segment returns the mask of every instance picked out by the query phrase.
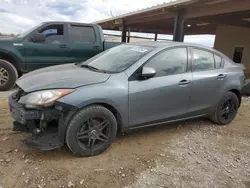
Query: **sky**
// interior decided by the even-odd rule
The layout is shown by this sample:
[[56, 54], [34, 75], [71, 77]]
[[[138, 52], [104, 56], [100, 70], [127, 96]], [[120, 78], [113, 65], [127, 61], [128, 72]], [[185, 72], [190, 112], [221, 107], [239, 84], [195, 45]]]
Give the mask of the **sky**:
[[[104, 19], [112, 16], [116, 16], [133, 11], [164, 3], [170, 0], [0, 0], [0, 33], [12, 33], [17, 34], [21, 33], [38, 24], [42, 22], [49, 21], [70, 21], [88, 23], [95, 21]], [[185, 42], [192, 42], [210, 46], [212, 47], [214, 42], [214, 35], [202, 35], [198, 36], [185, 36]], [[165, 35], [160, 36], [160, 38], [172, 39], [173, 36]], [[136, 34], [142, 36], [152, 36], [149, 34]]]

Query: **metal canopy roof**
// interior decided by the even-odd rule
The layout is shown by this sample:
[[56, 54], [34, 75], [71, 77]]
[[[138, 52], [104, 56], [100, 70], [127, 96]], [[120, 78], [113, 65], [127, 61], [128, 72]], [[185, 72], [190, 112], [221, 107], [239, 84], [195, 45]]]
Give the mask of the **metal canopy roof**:
[[181, 9], [185, 11], [185, 29], [184, 27], [185, 34], [215, 34], [217, 25], [228, 25], [244, 27], [250, 28], [250, 0], [177, 0], [175, 1], [155, 6], [145, 9], [133, 12], [119, 16], [95, 22], [96, 23], [101, 25], [103, 29], [114, 30], [121, 30], [122, 26], [124, 25], [132, 31], [137, 32], [157, 33], [168, 34], [173, 34], [174, 22], [177, 10]]

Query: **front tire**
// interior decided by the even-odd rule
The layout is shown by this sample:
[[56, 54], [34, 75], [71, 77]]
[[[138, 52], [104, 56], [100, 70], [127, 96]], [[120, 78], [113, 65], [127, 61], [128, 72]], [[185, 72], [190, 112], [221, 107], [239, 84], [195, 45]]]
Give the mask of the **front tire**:
[[239, 100], [237, 96], [233, 93], [231, 92], [227, 92], [219, 102], [217, 106], [215, 111], [210, 119], [219, 125], [226, 125], [232, 122], [237, 114], [239, 106]]
[[10, 62], [6, 61], [7, 60], [0, 59], [0, 91], [6, 91], [10, 89], [14, 86], [16, 81], [18, 77], [18, 73], [16, 69]]
[[92, 105], [94, 106], [89, 106], [83, 109], [76, 114], [70, 121], [67, 128], [66, 133], [66, 143], [71, 151], [76, 155], [85, 157], [92, 156], [99, 154], [105, 151], [109, 147], [116, 136], [117, 130], [117, 122], [115, 117], [112, 112], [111, 112], [106, 108], [102, 106], [96, 105]]

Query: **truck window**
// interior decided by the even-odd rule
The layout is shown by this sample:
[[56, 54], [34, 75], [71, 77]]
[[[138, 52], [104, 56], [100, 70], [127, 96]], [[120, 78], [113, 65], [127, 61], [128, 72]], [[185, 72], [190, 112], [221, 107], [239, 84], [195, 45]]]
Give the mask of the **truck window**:
[[64, 31], [63, 24], [54, 24], [56, 25], [51, 25], [47, 26], [39, 31], [39, 33], [43, 33], [44, 34], [46, 38], [46, 42], [44, 43], [51, 44], [63, 44], [65, 43], [64, 36]]
[[94, 27], [80, 26], [71, 26], [71, 41], [74, 43], [82, 42], [83, 43], [95, 43], [96, 39], [95, 36], [95, 32], [93, 28]]

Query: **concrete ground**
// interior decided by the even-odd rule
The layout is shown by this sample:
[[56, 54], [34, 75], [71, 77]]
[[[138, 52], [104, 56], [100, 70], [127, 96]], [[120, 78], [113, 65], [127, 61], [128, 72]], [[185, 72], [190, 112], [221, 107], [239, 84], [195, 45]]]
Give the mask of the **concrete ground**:
[[29, 136], [24, 133], [15, 133], [11, 131], [12, 127], [12, 120], [9, 115], [7, 97], [10, 92], [2, 92], [0, 95], [0, 188], [26, 188], [59, 187], [118, 188], [124, 187], [131, 188], [137, 188], [194, 187], [225, 187], [250, 188], [250, 99], [245, 98], [236, 119], [229, 126], [218, 126], [207, 120], [201, 119], [137, 130], [125, 135], [118, 137], [107, 151], [100, 155], [88, 158], [76, 158], [66, 147], [50, 152], [41, 152], [29, 149], [22, 144], [21, 140]]

